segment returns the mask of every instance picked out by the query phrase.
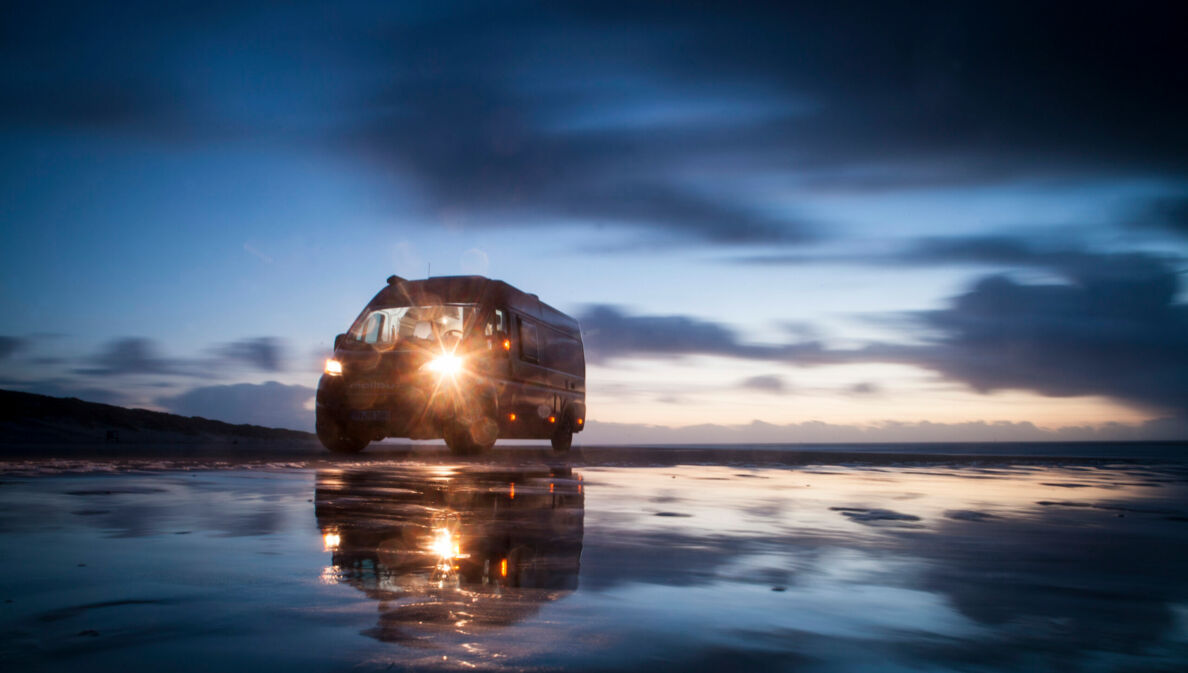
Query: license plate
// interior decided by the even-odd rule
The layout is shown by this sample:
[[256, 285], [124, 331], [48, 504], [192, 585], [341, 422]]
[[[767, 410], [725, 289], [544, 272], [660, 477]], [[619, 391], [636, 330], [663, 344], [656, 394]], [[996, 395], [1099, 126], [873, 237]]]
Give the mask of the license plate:
[[389, 410], [352, 410], [351, 415], [351, 420], [356, 421], [363, 421], [376, 422], [381, 421], [386, 423], [389, 419]]

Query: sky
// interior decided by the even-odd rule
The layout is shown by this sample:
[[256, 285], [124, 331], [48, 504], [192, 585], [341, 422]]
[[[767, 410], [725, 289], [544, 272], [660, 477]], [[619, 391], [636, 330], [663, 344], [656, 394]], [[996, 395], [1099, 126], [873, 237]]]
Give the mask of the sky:
[[588, 442], [968, 441], [1046, 439], [1182, 439], [1188, 436], [1188, 292], [1188, 48], [1177, 3], [687, 2], [158, 2], [17, 2], [0, 11], [0, 387], [266, 425], [313, 429], [313, 390], [336, 333], [343, 332], [388, 276], [480, 274], [507, 281], [580, 319], [588, 355]]

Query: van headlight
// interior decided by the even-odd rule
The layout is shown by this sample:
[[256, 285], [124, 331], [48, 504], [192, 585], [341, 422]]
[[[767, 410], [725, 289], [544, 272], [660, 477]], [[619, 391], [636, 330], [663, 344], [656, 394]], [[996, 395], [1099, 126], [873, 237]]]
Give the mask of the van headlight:
[[446, 376], [454, 376], [462, 369], [462, 358], [455, 355], [446, 353], [438, 356], [434, 358], [424, 365], [424, 369]]
[[342, 375], [343, 371], [342, 363], [335, 359], [327, 359], [325, 363], [324, 370], [325, 374], [336, 376]]

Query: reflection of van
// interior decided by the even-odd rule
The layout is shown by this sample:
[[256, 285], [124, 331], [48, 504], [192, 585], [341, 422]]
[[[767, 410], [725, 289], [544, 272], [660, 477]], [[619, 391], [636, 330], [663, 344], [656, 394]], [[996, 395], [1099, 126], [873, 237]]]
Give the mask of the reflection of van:
[[378, 627], [362, 632], [383, 641], [429, 643], [449, 634], [470, 636], [482, 628], [507, 626], [535, 615], [543, 605], [564, 598], [578, 588], [584, 533], [583, 477], [566, 467], [524, 466], [510, 469], [402, 465], [318, 470], [313, 509], [332, 565], [322, 577], [354, 587], [380, 603]]
[[555, 450], [567, 450], [585, 422], [585, 360], [578, 321], [503, 282], [476, 276], [438, 277], [413, 282], [393, 275], [357, 318], [349, 331], [336, 337], [334, 355], [319, 382], [316, 404], [317, 435], [331, 452], [360, 452], [370, 441], [392, 436], [419, 439], [443, 438], [454, 453], [467, 453], [487, 449], [499, 438], [550, 439]]

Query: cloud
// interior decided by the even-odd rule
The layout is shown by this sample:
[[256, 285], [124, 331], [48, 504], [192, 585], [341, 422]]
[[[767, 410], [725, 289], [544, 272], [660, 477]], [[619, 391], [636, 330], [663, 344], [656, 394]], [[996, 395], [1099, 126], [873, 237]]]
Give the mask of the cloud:
[[1179, 277], [1172, 258], [1144, 253], [1094, 253], [1077, 249], [1040, 249], [1013, 238], [983, 238], [927, 241], [902, 256], [900, 261], [924, 263], [980, 262], [1031, 267], [1056, 275], [1057, 282], [1025, 283], [1003, 273], [983, 277], [941, 309], [913, 313], [909, 317], [924, 330], [923, 345], [877, 343], [849, 351], [826, 351], [821, 360], [837, 362], [891, 362], [918, 365], [984, 392], [1009, 389], [1028, 390], [1051, 396], [1102, 395], [1160, 412], [1188, 417], [1188, 391], [1182, 383], [1188, 379], [1188, 305], [1176, 302]]
[[[886, 3], [858, 8], [834, 3], [739, 3], [708, 7], [572, 2], [541, 12], [535, 2], [437, 8], [376, 4], [326, 18], [317, 6], [251, 7], [221, 4], [183, 12], [31, 4], [14, 11], [0, 56], [9, 66], [0, 80], [4, 124], [153, 134], [162, 140], [208, 133], [270, 138], [315, 152], [330, 150], [364, 163], [423, 201], [424, 213], [460, 213], [467, 226], [554, 225], [559, 219], [624, 229], [632, 242], [795, 245], [822, 233], [813, 219], [735, 187], [762, 185], [852, 190], [903, 189], [1075, 176], [1188, 176], [1188, 88], [1179, 69], [1162, 66], [1188, 61], [1174, 2], [1130, 10], [1092, 2], [1071, 13], [1059, 6]], [[240, 59], [212, 63], [206, 56], [242, 42], [266, 25], [270, 39]], [[294, 77], [316, 53], [322, 78]]]
[[230, 360], [247, 364], [259, 370], [269, 372], [279, 372], [284, 370], [284, 347], [280, 339], [273, 337], [260, 337], [256, 338], [245, 339], [226, 344], [215, 349], [216, 355]]
[[1188, 415], [1188, 307], [1174, 302], [1177, 286], [1176, 271], [1155, 260], [1130, 256], [1111, 265], [1106, 257], [1097, 271], [1079, 268], [1068, 284], [1023, 284], [1001, 274], [984, 278], [944, 309], [917, 314], [920, 322], [938, 335], [927, 347], [900, 350], [902, 360], [928, 367], [983, 391], [1016, 388], [1036, 391], [1048, 395], [1105, 395], [1156, 409]]
[[159, 341], [144, 337], [125, 337], [110, 341], [102, 347], [99, 353], [85, 360], [85, 365], [74, 368], [73, 373], [86, 376], [105, 376], [151, 375], [202, 378], [214, 378], [225, 375], [231, 365], [242, 364], [264, 372], [280, 372], [285, 370], [284, 341], [276, 337], [261, 337], [244, 339], [211, 347], [207, 352], [215, 357], [171, 358], [162, 355]]
[[851, 386], [848, 390], [849, 393], [856, 395], [861, 395], [865, 396], [878, 394], [882, 392], [881, 387], [876, 384], [869, 382], [860, 382]]
[[1172, 256], [1138, 252], [1105, 253], [1093, 251], [1071, 242], [1035, 240], [1006, 235], [987, 235], [970, 237], [924, 238], [913, 242], [905, 249], [891, 255], [885, 261], [891, 264], [910, 266], [959, 264], [1033, 268], [1047, 270], [1079, 283], [1098, 283], [1110, 277], [1115, 281], [1138, 280], [1175, 284], [1176, 278], [1171, 265], [1178, 260]]
[[19, 351], [24, 349], [27, 345], [27, 340], [18, 337], [4, 336], [0, 336], [0, 360], [6, 359]]
[[347, 129], [340, 141], [343, 150], [413, 181], [434, 206], [472, 227], [501, 220], [496, 215], [515, 218], [520, 225], [554, 225], [559, 218], [641, 234], [643, 242], [706, 242], [723, 244], [800, 243], [815, 238], [815, 225], [796, 214], [773, 215], [758, 210], [735, 197], [713, 194], [691, 181], [670, 178], [696, 140], [635, 131], [565, 133], [534, 121], [535, 116], [549, 113], [552, 103], [494, 86], [475, 73], [463, 72], [453, 82], [449, 76], [392, 83], [392, 90], [360, 104], [375, 111], [364, 125]]
[[150, 339], [141, 337], [128, 337], [110, 341], [99, 354], [91, 358], [89, 366], [76, 369], [76, 373], [93, 376], [120, 376], [138, 374], [176, 375], [202, 375], [184, 361], [162, 357], [159, 353], [157, 343]]
[[1140, 227], [1164, 230], [1182, 236], [1188, 236], [1188, 197], [1182, 196], [1158, 198], [1138, 209], [1138, 213], [1133, 219], [1134, 225]]
[[577, 437], [577, 442], [589, 445], [709, 444], [801, 443], [812, 444], [944, 442], [1010, 442], [1183, 440], [1188, 437], [1188, 418], [1162, 418], [1139, 424], [1110, 423], [1099, 426], [1069, 426], [1051, 429], [1039, 427], [1030, 422], [972, 421], [959, 423], [907, 422], [884, 420], [863, 424], [839, 424], [816, 421], [776, 424], [754, 421], [748, 424], [729, 425], [707, 424], [675, 427], [590, 420], [586, 430]]
[[[813, 185], [847, 189], [880, 189], [961, 184], [1064, 175], [1187, 171], [1188, 134], [1179, 122], [1188, 112], [1188, 98], [1180, 74], [1151, 64], [1183, 62], [1188, 57], [1170, 5], [1127, 13], [1093, 3], [1072, 15], [1056, 6], [926, 6], [893, 2], [860, 9], [831, 3], [737, 4], [685, 11], [669, 6], [578, 2], [543, 15], [529, 2], [451, 11], [449, 18], [403, 16], [396, 20], [377, 20], [375, 31], [352, 43], [361, 62], [388, 64], [387, 75], [359, 91], [359, 146], [370, 147], [383, 162], [453, 203], [504, 199], [544, 211], [555, 210], [554, 196], [599, 185], [629, 208], [636, 188], [695, 165], [720, 177], [788, 175]], [[588, 199], [582, 209], [605, 204]]]
[[863, 254], [824, 254], [805, 252], [734, 256], [728, 261], [747, 265], [774, 266], [818, 264], [850, 264], [864, 266], [914, 268], [926, 266], [953, 266], [1040, 269], [1074, 278], [1098, 276], [1107, 268], [1122, 274], [1132, 274], [1151, 267], [1152, 263], [1168, 265], [1184, 261], [1182, 257], [1170, 254], [1158, 255], [1146, 252], [1127, 252], [1105, 253], [1093, 250], [1074, 240], [1058, 236], [1023, 236], [1012, 234], [985, 234], [970, 236], [925, 237], [911, 240], [894, 249]]
[[816, 340], [771, 345], [746, 343], [728, 326], [685, 316], [632, 316], [613, 306], [592, 306], [580, 317], [591, 361], [598, 363], [629, 357], [712, 355], [810, 365], [882, 362], [909, 364], [929, 369], [984, 392], [1017, 388], [1052, 396], [1102, 395], [1163, 413], [1188, 417], [1188, 306], [1176, 301], [1179, 279], [1172, 258], [1145, 253], [1095, 253], [1076, 248], [1044, 249], [1010, 237], [960, 238], [921, 241], [897, 257], [897, 263], [988, 263], [1031, 267], [1056, 275], [1062, 282], [1025, 283], [1003, 274], [986, 275], [942, 308], [907, 315], [916, 327], [923, 328], [922, 344], [873, 343], [853, 349], [828, 349]]
[[196, 416], [238, 424], [249, 424], [305, 431], [313, 431], [314, 414], [309, 403], [315, 396], [315, 389], [303, 386], [282, 384], [272, 381], [262, 384], [241, 384], [200, 387], [179, 395], [159, 398], [157, 402], [166, 410], [188, 416]]
[[761, 375], [748, 378], [739, 383], [739, 387], [762, 392], [777, 394], [783, 394], [787, 389], [785, 382], [779, 376], [769, 375]]
[[819, 342], [809, 341], [781, 345], [745, 344], [732, 329], [725, 325], [688, 316], [643, 316], [629, 315], [619, 307], [608, 305], [594, 305], [587, 308], [579, 317], [582, 328], [587, 357], [591, 362], [600, 363], [627, 357], [666, 357], [692, 355], [711, 355], [752, 359], [797, 361], [810, 362], [822, 354]]

